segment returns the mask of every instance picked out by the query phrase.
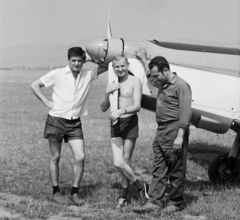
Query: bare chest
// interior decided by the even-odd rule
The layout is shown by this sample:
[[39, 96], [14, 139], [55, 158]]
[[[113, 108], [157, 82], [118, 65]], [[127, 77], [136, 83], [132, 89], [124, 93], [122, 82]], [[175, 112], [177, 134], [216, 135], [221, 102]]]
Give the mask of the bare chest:
[[134, 92], [133, 86], [129, 83], [122, 83], [124, 84], [120, 84], [120, 97], [128, 98], [132, 98], [133, 96], [133, 90]]

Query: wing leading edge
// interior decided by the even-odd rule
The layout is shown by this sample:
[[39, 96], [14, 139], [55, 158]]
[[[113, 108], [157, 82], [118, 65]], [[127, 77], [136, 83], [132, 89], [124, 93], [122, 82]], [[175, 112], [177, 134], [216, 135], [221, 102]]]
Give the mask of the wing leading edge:
[[200, 52], [215, 53], [233, 55], [240, 55], [240, 49], [236, 48], [219, 47], [213, 46], [200, 45], [188, 44], [181, 43], [165, 42], [155, 40], [151, 41], [149, 41], [159, 46], [171, 49], [179, 50], [183, 50]]

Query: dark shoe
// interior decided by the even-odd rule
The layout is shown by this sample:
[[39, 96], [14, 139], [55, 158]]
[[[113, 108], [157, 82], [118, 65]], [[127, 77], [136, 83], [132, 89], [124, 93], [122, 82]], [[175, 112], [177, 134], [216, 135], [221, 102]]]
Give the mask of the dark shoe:
[[71, 199], [75, 205], [80, 206], [84, 204], [84, 200], [80, 199], [78, 194], [76, 193], [72, 195], [71, 198]]
[[67, 202], [61, 194], [60, 192], [55, 192], [57, 193], [53, 194], [53, 196], [52, 200], [57, 203], [62, 204], [66, 204], [66, 202]]
[[148, 202], [149, 197], [148, 193], [149, 185], [144, 183], [144, 187], [139, 193], [140, 200], [140, 204], [143, 205]]
[[124, 207], [127, 206], [127, 202], [126, 198], [119, 198], [118, 201], [116, 208], [119, 209]]
[[171, 205], [168, 206], [163, 209], [162, 208], [162, 213], [166, 214], [170, 214], [181, 210], [181, 208], [177, 206]]
[[133, 208], [133, 211], [137, 213], [147, 213], [153, 211], [160, 211], [161, 209], [159, 206], [152, 203], [151, 202], [147, 202], [145, 205], [141, 206], [140, 206]]

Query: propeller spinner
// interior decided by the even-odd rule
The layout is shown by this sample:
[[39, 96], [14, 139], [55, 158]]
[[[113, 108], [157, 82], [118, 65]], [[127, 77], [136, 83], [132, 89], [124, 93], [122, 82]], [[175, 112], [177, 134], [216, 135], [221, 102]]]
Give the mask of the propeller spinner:
[[99, 62], [102, 64], [107, 64], [112, 60], [115, 55], [119, 54], [123, 54], [124, 48], [123, 40], [121, 39], [115, 39], [113, 38], [105, 39], [101, 38], [103, 39], [97, 39], [89, 43], [86, 48], [87, 52], [91, 58], [95, 61]]

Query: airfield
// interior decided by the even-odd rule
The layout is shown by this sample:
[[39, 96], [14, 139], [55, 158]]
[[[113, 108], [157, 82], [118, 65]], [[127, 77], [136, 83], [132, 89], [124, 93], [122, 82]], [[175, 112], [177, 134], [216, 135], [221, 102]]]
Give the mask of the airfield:
[[[139, 214], [133, 213], [131, 208], [139, 203], [136, 189], [131, 185], [128, 198], [131, 203], [127, 208], [121, 211], [115, 210], [116, 203], [120, 186], [120, 175], [113, 165], [110, 144], [110, 123], [106, 114], [100, 111], [99, 103], [107, 83], [107, 73], [103, 73], [92, 85], [88, 99], [89, 115], [82, 118], [83, 128], [86, 150], [85, 170], [79, 193], [86, 203], [83, 207], [73, 206], [69, 198], [72, 179], [72, 154], [68, 145], [63, 144], [60, 165], [60, 190], [69, 201], [64, 207], [51, 202], [52, 190], [49, 175], [49, 154], [48, 143], [42, 136], [48, 109], [35, 97], [30, 88], [30, 83], [49, 71], [47, 70], [12, 70], [0, 70], [0, 134], [1, 145], [0, 162], [0, 219], [8, 220], [35, 219], [62, 220], [81, 219], [85, 220], [126, 219], [167, 219], [172, 220], [187, 219], [202, 219], [213, 220], [240, 219], [240, 189], [238, 185], [213, 185], [208, 178], [207, 169], [210, 161], [218, 154], [229, 151], [236, 134], [230, 131], [223, 135], [219, 135], [191, 127], [190, 132], [190, 142], [188, 151], [187, 170], [185, 194], [185, 202], [183, 211], [174, 214], [170, 216], [163, 216], [159, 213]], [[147, 182], [151, 181], [152, 160], [153, 156], [151, 144], [155, 135], [156, 124], [154, 113], [141, 109], [139, 116], [139, 134], [132, 160], [132, 166], [137, 176]], [[51, 89], [44, 89], [44, 93], [49, 97], [51, 96]], [[197, 216], [194, 218], [189, 216]]]

